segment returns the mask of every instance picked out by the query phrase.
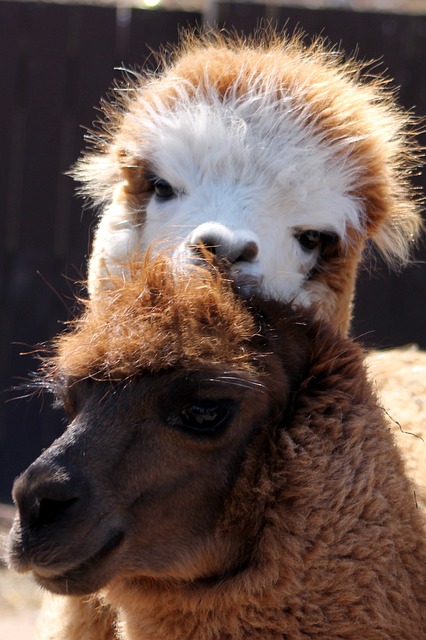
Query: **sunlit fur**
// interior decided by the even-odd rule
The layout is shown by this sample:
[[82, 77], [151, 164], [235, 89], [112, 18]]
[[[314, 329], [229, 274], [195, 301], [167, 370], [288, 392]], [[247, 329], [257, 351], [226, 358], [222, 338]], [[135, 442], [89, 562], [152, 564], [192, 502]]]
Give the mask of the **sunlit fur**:
[[[125, 269], [129, 256], [141, 255], [152, 242], [178, 248], [176, 256], [183, 254], [191, 233], [203, 223], [219, 223], [233, 233], [246, 233], [255, 238], [260, 249], [256, 260], [238, 263], [231, 274], [238, 281], [248, 279], [262, 294], [307, 305], [319, 302], [319, 312], [344, 332], [349, 324], [355, 275], [366, 240], [370, 239], [392, 264], [406, 260], [421, 223], [409, 176], [418, 158], [409, 115], [399, 110], [383, 79], [370, 77], [356, 61], [344, 61], [343, 56], [319, 41], [307, 47], [300, 36], [291, 37], [262, 32], [250, 40], [212, 33], [197, 39], [189, 34], [177, 50], [162, 59], [158, 74], [129, 74], [115, 91], [111, 103], [102, 105], [106, 116], [92, 137], [94, 149], [81, 158], [73, 174], [82, 184], [81, 190], [99, 206], [100, 217], [89, 265], [89, 292], [92, 297], [107, 284], [104, 276]], [[299, 245], [297, 234], [308, 229], [336, 234], [336, 240], [327, 249], [308, 252]], [[159, 200], [152, 192], [155, 177], [168, 181], [176, 193], [170, 200]]]
[[416, 483], [416, 499], [419, 507], [426, 514], [426, 361], [426, 352], [418, 349], [413, 344], [402, 348], [379, 351], [370, 351], [367, 356], [367, 365], [369, 374], [379, 389], [381, 402], [388, 418], [397, 443], [404, 454], [407, 474]]
[[126, 277], [113, 277], [100, 301], [85, 301], [86, 311], [74, 324], [74, 330], [58, 337], [56, 356], [48, 362], [60, 371], [64, 378], [79, 379], [89, 377], [100, 380], [122, 380], [147, 371], [154, 373], [176, 367], [213, 366], [222, 362], [225, 353], [229, 363], [243, 371], [252, 370], [250, 341], [256, 330], [255, 322], [248, 314], [242, 301], [234, 294], [230, 281], [219, 278], [214, 268], [212, 272], [200, 267], [191, 267], [191, 280], [183, 277], [170, 278], [170, 263], [161, 256], [156, 256], [154, 269], [150, 257], [129, 266]]
[[[116, 278], [100, 300], [88, 300], [83, 317], [55, 342], [53, 356], [45, 362], [40, 378], [64, 406], [71, 420], [67, 431], [15, 482], [14, 495], [20, 509], [8, 544], [11, 564], [20, 571], [32, 570], [39, 584], [63, 597], [53, 600], [40, 625], [40, 639], [59, 640], [271, 640], [285, 637], [289, 640], [419, 640], [426, 635], [426, 543], [424, 522], [386, 418], [366, 376], [361, 347], [337, 335], [328, 324], [315, 320], [311, 312], [286, 303], [256, 298], [246, 303], [232, 293], [232, 285], [213, 267], [193, 268], [190, 280], [159, 256]], [[178, 420], [184, 407], [207, 401], [234, 407], [219, 430], [200, 434]]]

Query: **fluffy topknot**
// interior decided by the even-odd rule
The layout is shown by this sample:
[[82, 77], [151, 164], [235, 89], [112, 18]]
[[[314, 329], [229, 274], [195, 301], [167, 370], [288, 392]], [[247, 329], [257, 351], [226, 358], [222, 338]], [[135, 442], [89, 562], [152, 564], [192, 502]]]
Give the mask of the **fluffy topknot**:
[[241, 300], [235, 295], [229, 282], [214, 268], [192, 267], [189, 273], [176, 273], [166, 257], [159, 255], [154, 258], [147, 256], [143, 263], [133, 264], [125, 278], [111, 278], [108, 289], [100, 300], [85, 300], [85, 312], [71, 326], [70, 330], [57, 338], [53, 345], [53, 356], [46, 361], [45, 368], [72, 379], [91, 378], [110, 380], [121, 380], [142, 372], [153, 373], [170, 368], [209, 365], [226, 362], [248, 372], [252, 369], [250, 341], [256, 333], [255, 321]]

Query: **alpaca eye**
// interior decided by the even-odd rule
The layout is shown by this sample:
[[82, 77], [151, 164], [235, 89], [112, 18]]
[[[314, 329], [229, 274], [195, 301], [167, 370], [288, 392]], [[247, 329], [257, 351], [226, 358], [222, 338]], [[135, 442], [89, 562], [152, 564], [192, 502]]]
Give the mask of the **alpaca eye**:
[[312, 251], [320, 245], [322, 237], [321, 233], [315, 230], [309, 230], [301, 233], [300, 235], [296, 236], [299, 242], [303, 249], [307, 251]]
[[53, 408], [58, 409], [58, 408], [65, 412], [68, 421], [72, 421], [81, 410], [91, 392], [93, 385], [93, 380], [87, 378], [87, 379], [75, 381], [63, 381], [59, 384], [57, 383], [55, 388], [52, 389], [54, 395], [53, 402]]
[[62, 410], [66, 415], [67, 421], [72, 421], [76, 415], [78, 411], [77, 403], [73, 393], [70, 393], [68, 389], [55, 390], [53, 401], [53, 408]]
[[307, 252], [311, 252], [318, 248], [322, 250], [336, 242], [336, 234], [326, 232], [322, 232], [315, 230], [308, 230], [306, 231], [300, 231], [296, 232], [295, 236], [302, 248]]
[[161, 199], [168, 199], [172, 198], [175, 194], [173, 187], [164, 179], [159, 178], [154, 181], [154, 191], [157, 197]]
[[183, 406], [179, 416], [179, 426], [193, 431], [213, 434], [220, 426], [223, 426], [230, 413], [230, 408], [228, 403], [218, 403], [209, 401], [207, 402], [201, 402], [197, 404]]

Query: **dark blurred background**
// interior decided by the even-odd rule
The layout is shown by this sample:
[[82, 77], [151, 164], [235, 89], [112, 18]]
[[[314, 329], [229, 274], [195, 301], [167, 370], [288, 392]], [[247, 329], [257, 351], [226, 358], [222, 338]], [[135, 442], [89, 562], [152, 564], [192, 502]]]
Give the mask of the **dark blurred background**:
[[[25, 381], [38, 364], [32, 357], [19, 355], [56, 334], [75, 309], [73, 295], [80, 290], [73, 282], [83, 279], [94, 221], [94, 213], [82, 210], [82, 203], [73, 195], [73, 182], [63, 173], [74, 163], [84, 145], [82, 126], [90, 126], [96, 115], [93, 109], [118, 75], [115, 66], [153, 64], [150, 51], [177, 40], [179, 28], [203, 24], [203, 16], [199, 11], [134, 9], [124, 7], [12, 2], [0, 1], [0, 153], [2, 158], [0, 176], [0, 292], [1, 332], [0, 355], [0, 501], [9, 501], [12, 481], [63, 429], [62, 418], [50, 409], [49, 398], [11, 400], [26, 393], [7, 390]], [[310, 37], [320, 33], [349, 53], [358, 52], [359, 59], [376, 59], [400, 89], [400, 103], [420, 116], [426, 115], [426, 15], [405, 15], [330, 9], [306, 9], [235, 2], [213, 5], [217, 24], [249, 33], [264, 19], [290, 31], [299, 26]], [[369, 260], [359, 279], [353, 333], [369, 346], [386, 347], [415, 343], [426, 349], [426, 250], [423, 243], [416, 255], [416, 263], [399, 274], [393, 274], [376, 259]]]

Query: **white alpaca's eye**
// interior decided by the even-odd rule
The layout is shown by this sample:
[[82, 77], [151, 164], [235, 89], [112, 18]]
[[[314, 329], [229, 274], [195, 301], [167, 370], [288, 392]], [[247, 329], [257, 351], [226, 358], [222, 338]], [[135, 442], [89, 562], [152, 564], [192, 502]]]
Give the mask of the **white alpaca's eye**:
[[332, 244], [336, 241], [336, 235], [332, 233], [321, 232], [316, 230], [307, 230], [305, 231], [297, 231], [295, 235], [296, 238], [303, 250], [307, 252], [311, 252], [318, 248], [322, 250]]
[[296, 236], [298, 241], [304, 250], [308, 251], [312, 251], [319, 246], [321, 242], [322, 234], [315, 230], [308, 230], [303, 232]]
[[154, 183], [154, 191], [156, 196], [160, 199], [169, 199], [171, 198], [176, 194], [173, 188], [165, 179], [157, 178]]

